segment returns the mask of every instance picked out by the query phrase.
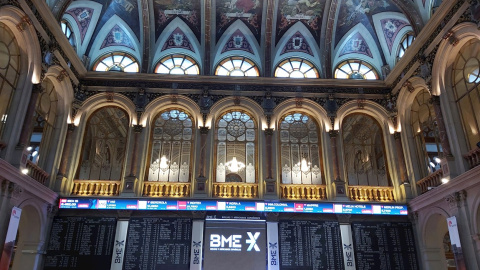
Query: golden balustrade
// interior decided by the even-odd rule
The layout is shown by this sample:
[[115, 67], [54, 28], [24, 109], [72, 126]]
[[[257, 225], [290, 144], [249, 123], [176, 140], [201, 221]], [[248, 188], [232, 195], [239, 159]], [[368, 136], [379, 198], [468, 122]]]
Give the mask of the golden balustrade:
[[442, 184], [443, 171], [440, 169], [422, 179], [417, 182], [417, 186], [422, 194], [426, 192], [431, 188], [439, 186]]
[[395, 202], [394, 195], [394, 188], [385, 186], [349, 186], [348, 188], [349, 192], [349, 196], [350, 200], [355, 201], [368, 201], [389, 202]]
[[258, 198], [258, 184], [254, 183], [255, 184], [247, 183], [239, 183], [234, 182], [230, 183], [213, 183], [213, 196], [221, 198]]
[[464, 156], [464, 157], [467, 161], [469, 163], [470, 169], [471, 169], [479, 165], [480, 165], [480, 148], [479, 148], [472, 150], [465, 155]]
[[148, 182], [144, 182], [143, 196], [156, 197], [190, 197], [191, 184], [183, 182], [164, 182], [150, 181]]
[[49, 174], [47, 173], [31, 161], [29, 160], [27, 160], [26, 165], [26, 169], [27, 167], [28, 171], [27, 175], [29, 176], [38, 182], [44, 185], [45, 185], [46, 182], [49, 176]]
[[118, 196], [120, 189], [121, 181], [99, 180], [74, 180], [74, 184], [71, 195], [86, 196]]
[[304, 200], [322, 200], [326, 198], [326, 185], [305, 185], [285, 184], [280, 185], [281, 195], [281, 199]]

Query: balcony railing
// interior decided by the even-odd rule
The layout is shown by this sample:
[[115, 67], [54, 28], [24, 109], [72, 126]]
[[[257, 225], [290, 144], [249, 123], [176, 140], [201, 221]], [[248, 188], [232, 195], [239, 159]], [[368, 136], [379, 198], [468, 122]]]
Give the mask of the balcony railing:
[[213, 196], [221, 198], [258, 198], [258, 184], [236, 183], [213, 183]]
[[27, 176], [28, 175], [29, 176], [38, 182], [44, 185], [47, 181], [49, 176], [49, 174], [47, 173], [31, 161], [29, 160], [27, 160], [26, 167], [28, 170]]
[[322, 200], [326, 198], [326, 185], [300, 185], [288, 184], [280, 185], [281, 193], [281, 199], [304, 200]]
[[190, 195], [191, 183], [183, 183], [177, 182], [179, 183], [165, 182], [155, 182], [151, 181], [149, 182], [144, 182], [143, 196], [158, 197], [189, 197]]
[[350, 200], [355, 201], [368, 201], [389, 202], [395, 202], [394, 195], [394, 187], [372, 186], [349, 186], [348, 188], [349, 192], [349, 196]]
[[118, 196], [120, 189], [121, 181], [99, 180], [74, 180], [74, 186], [72, 190], [72, 195], [85, 196]]
[[471, 169], [479, 165], [480, 165], [480, 148], [478, 148], [473, 150], [472, 150], [463, 157], [468, 161], [470, 168]]
[[439, 186], [442, 184], [443, 171], [440, 169], [431, 174], [417, 182], [417, 186], [422, 194], [426, 192], [431, 188]]

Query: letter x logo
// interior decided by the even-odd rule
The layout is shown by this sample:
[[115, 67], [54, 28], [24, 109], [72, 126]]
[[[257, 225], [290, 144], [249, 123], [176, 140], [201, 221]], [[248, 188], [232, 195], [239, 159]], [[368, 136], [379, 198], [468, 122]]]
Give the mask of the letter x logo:
[[255, 250], [256, 251], [261, 251], [256, 243], [256, 239], [257, 240], [260, 234], [260, 232], [256, 232], [253, 236], [251, 232], [247, 232], [249, 239], [245, 241], [247, 242], [245, 243], [250, 244], [247, 250], [247, 251], [251, 251], [253, 247]]

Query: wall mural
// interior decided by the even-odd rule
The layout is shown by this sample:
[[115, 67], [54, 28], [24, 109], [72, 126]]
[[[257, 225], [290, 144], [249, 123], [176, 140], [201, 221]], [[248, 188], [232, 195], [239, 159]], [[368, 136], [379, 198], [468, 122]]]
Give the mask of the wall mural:
[[216, 22], [217, 26], [216, 33], [216, 42], [218, 42], [220, 38], [228, 27], [238, 19], [244, 22], [253, 34], [260, 45], [261, 33], [262, 17], [263, 1], [259, 0], [216, 0]]
[[372, 52], [371, 51], [363, 36], [358, 32], [357, 32], [348, 40], [340, 53], [340, 57], [347, 54], [356, 53], [362, 54], [370, 57], [373, 58]]
[[321, 27], [322, 17], [325, 6], [325, 0], [279, 0], [277, 14], [276, 44], [290, 27], [300, 20], [309, 30], [316, 40], [319, 40]]
[[115, 25], [110, 31], [106, 38], [104, 40], [100, 48], [101, 49], [112, 46], [124, 46], [129, 48], [135, 51], [135, 48], [127, 33], [118, 25]]
[[293, 35], [292, 35], [285, 45], [280, 54], [281, 55], [291, 52], [299, 52], [308, 54], [312, 56], [314, 56], [313, 52], [305, 37], [299, 32], [297, 32]]
[[193, 46], [188, 38], [181, 29], [177, 27], [171, 34], [163, 46], [161, 51], [166, 51], [164, 50], [175, 48], [179, 48], [189, 50], [195, 53], [195, 48], [194, 50]]
[[81, 44], [83, 43], [85, 36], [86, 33], [90, 24], [94, 10], [94, 9], [83, 7], [78, 7], [76, 8], [70, 9], [65, 12], [67, 14], [71, 15], [74, 19], [76, 22], [80, 32], [80, 36]]
[[[402, 12], [389, 0], [342, 0], [340, 7], [336, 29], [337, 29], [335, 40], [335, 45], [337, 45], [344, 35], [353, 27], [358, 23], [362, 23], [367, 29], [373, 37], [376, 37], [372, 16], [382, 12]], [[376, 40], [378, 47], [379, 45], [378, 40]]]
[[201, 38], [201, 5], [202, 1], [198, 0], [191, 1], [179, 0], [155, 0], [153, 4], [154, 8], [155, 30], [155, 38], [158, 39], [162, 32], [169, 23], [174, 19], [178, 17], [182, 19], [190, 28], [196, 37], [199, 42]]
[[255, 54], [252, 48], [252, 47], [245, 36], [241, 31], [237, 29], [231, 36], [226, 43], [223, 48], [221, 52], [222, 53], [229, 51], [238, 50], [240, 50], [248, 52], [252, 54]]

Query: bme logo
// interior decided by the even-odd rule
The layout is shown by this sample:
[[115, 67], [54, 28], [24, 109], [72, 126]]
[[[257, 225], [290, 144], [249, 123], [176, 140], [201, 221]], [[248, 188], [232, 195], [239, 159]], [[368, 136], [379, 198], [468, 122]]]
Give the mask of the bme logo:
[[[217, 234], [210, 234], [210, 250], [227, 251], [242, 251], [242, 242], [241, 244], [242, 235], [230, 235], [228, 238], [223, 235]], [[252, 249], [258, 252], [261, 251], [256, 242], [259, 236], [260, 236], [260, 232], [255, 232], [254, 234], [251, 232], [247, 232], [248, 239], [246, 239], [244, 243], [249, 244], [247, 251], [252, 251]]]

